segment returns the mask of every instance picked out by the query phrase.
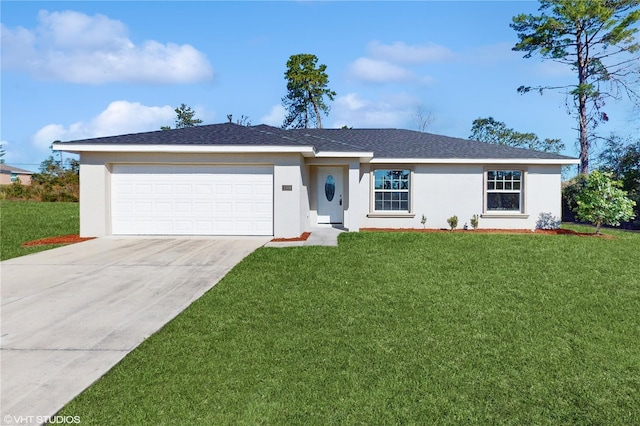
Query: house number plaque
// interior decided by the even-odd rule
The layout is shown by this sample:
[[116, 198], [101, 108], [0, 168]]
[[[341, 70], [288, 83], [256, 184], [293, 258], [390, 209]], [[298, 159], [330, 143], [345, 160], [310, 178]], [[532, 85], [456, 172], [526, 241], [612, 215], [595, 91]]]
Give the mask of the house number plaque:
[[292, 185], [282, 185], [282, 191], [292, 191]]

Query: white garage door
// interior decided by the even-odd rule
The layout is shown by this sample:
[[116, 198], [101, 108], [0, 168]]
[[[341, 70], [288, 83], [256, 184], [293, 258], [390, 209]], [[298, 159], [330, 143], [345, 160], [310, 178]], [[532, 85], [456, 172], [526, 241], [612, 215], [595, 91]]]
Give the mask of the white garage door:
[[113, 165], [111, 195], [112, 234], [119, 235], [273, 235], [273, 167], [243, 166], [139, 165]]

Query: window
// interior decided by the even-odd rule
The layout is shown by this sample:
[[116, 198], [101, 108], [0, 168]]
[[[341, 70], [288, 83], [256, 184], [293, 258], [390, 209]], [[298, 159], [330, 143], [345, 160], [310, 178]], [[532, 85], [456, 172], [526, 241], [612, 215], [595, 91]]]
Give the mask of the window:
[[405, 212], [410, 212], [410, 170], [376, 170], [373, 172], [374, 182], [374, 211]]
[[486, 173], [486, 210], [490, 212], [521, 212], [522, 206], [523, 171], [518, 170], [488, 170]]

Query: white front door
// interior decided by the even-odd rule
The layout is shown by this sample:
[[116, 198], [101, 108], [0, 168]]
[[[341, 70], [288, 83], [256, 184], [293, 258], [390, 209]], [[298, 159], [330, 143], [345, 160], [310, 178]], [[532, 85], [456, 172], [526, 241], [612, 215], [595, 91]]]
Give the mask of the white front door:
[[343, 198], [343, 169], [339, 167], [318, 167], [318, 187], [317, 196], [318, 204], [317, 208], [318, 224], [343, 224], [344, 201]]

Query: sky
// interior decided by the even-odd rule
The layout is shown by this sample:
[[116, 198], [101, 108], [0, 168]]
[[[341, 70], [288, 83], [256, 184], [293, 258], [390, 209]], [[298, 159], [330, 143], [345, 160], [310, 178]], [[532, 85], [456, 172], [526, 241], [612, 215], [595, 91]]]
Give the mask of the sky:
[[[175, 108], [184, 102], [206, 124], [224, 123], [230, 113], [235, 121], [244, 115], [253, 124], [281, 125], [285, 114], [281, 100], [287, 94], [284, 73], [291, 54], [312, 53], [328, 68], [329, 88], [337, 93], [328, 116], [323, 118], [323, 127], [388, 128], [419, 129], [416, 113], [432, 118], [425, 131], [468, 139], [474, 118], [491, 117], [520, 132], [534, 132], [541, 138], [561, 138], [567, 147], [563, 154], [578, 156], [576, 121], [567, 111], [565, 94], [554, 92], [517, 94], [520, 85], [563, 85], [576, 80], [570, 68], [512, 51], [518, 36], [509, 26], [514, 15], [537, 12], [539, 4], [533, 1], [496, 1], [326, 2], [112, 1], [1, 1], [1, 139], [7, 164], [36, 171], [40, 163], [51, 154], [50, 145], [55, 140], [65, 141], [155, 130], [175, 124]], [[606, 106], [610, 121], [599, 128], [601, 134], [637, 135], [640, 131], [636, 113], [629, 102], [616, 102]]]

